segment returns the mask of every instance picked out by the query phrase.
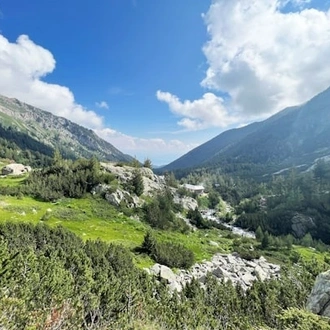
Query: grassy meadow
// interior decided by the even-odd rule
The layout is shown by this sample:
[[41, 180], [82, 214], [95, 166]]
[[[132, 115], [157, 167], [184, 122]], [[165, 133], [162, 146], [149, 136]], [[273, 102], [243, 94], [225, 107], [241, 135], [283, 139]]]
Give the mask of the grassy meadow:
[[[89, 195], [81, 199], [73, 199], [63, 198], [55, 203], [38, 201], [30, 197], [17, 197], [0, 195], [0, 223], [5, 221], [18, 222], [45, 223], [51, 226], [63, 226], [78, 235], [84, 240], [92, 239], [93, 240], [100, 239], [104, 241], [124, 245], [132, 251], [142, 243], [145, 234], [150, 228], [147, 224], [135, 219], [128, 217], [121, 213], [113, 206], [101, 198]], [[193, 231], [187, 234], [167, 231], [154, 231], [156, 238], [162, 241], [169, 241], [181, 244], [193, 251], [197, 262], [208, 259], [217, 252], [231, 253], [233, 244], [233, 235], [228, 231], [223, 231], [216, 229]], [[312, 249], [303, 247], [294, 247], [294, 251], [298, 252], [302, 257], [309, 260], [315, 258], [320, 261], [324, 259], [324, 255]], [[7, 186], [21, 185], [27, 176], [16, 176], [0, 177], [0, 185]], [[148, 267], [154, 262], [147, 256], [134, 253], [135, 262], [141, 267]], [[268, 258], [275, 262], [283, 260], [286, 251], [278, 253], [268, 253]]]

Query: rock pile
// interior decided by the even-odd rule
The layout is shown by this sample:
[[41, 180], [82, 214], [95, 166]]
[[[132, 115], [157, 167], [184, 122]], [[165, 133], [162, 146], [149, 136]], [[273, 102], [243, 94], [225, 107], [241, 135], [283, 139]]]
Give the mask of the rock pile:
[[236, 253], [227, 255], [223, 254], [216, 254], [211, 261], [206, 261], [202, 263], [196, 264], [189, 270], [181, 270], [176, 274], [169, 268], [160, 264], [156, 264], [148, 270], [149, 273], [164, 279], [168, 282], [169, 288], [172, 291], [176, 290], [180, 292], [185, 284], [189, 283], [193, 278], [197, 279], [200, 283], [204, 284], [208, 273], [213, 274], [218, 280], [231, 281], [235, 285], [240, 285], [245, 290], [249, 288], [255, 280], [259, 280], [263, 281], [272, 277], [278, 278], [280, 274], [280, 266], [272, 263], [268, 263], [264, 257], [250, 261], [240, 258]]

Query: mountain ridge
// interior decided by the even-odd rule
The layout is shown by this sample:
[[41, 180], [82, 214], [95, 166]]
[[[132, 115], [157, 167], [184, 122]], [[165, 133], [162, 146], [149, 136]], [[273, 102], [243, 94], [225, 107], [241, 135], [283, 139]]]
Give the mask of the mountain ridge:
[[262, 174], [270, 174], [270, 168], [275, 168], [279, 170], [284, 167], [297, 166], [304, 164], [311, 165], [316, 159], [330, 155], [330, 149], [328, 141], [330, 141], [330, 87], [302, 105], [289, 107], [260, 122], [255, 122], [243, 127], [225, 131], [162, 168], [167, 171], [200, 167], [213, 167], [228, 163], [261, 165], [265, 167]]
[[132, 161], [132, 157], [121, 152], [110, 143], [102, 139], [93, 131], [77, 124], [63, 117], [56, 116], [50, 112], [40, 109], [20, 101], [20, 100], [0, 95], [0, 123], [3, 129], [8, 129], [25, 134], [31, 138], [53, 149], [58, 148], [65, 157], [70, 158], [76, 158], [83, 157], [87, 158], [95, 156], [101, 160], [116, 161]]

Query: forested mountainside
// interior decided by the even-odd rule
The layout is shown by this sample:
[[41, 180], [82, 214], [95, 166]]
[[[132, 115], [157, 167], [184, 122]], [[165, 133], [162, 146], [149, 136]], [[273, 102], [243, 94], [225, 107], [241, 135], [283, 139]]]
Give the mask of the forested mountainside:
[[245, 176], [270, 174], [289, 167], [298, 166], [302, 169], [306, 169], [319, 159], [330, 155], [330, 88], [329, 88], [302, 105], [286, 109], [259, 123], [254, 123], [242, 128], [226, 131], [164, 167], [162, 170], [180, 170], [193, 167], [221, 168], [226, 172], [231, 172], [237, 174], [244, 174]]
[[0, 157], [11, 158], [25, 162], [40, 163], [47, 162], [47, 157], [51, 156], [55, 148], [59, 149], [64, 157], [74, 159], [82, 157], [89, 158], [95, 155], [99, 160], [118, 161], [131, 161], [132, 157], [121, 152], [112, 145], [99, 137], [91, 130], [87, 129], [64, 118], [57, 116], [24, 103], [18, 100], [0, 96], [0, 138], [1, 152]]
[[[310, 313], [315, 307], [306, 307], [316, 276], [330, 266], [330, 164], [326, 162], [328, 151], [328, 121], [321, 125], [311, 117], [306, 122], [308, 105], [288, 109], [268, 120], [224, 133], [205, 149], [209, 158], [199, 169], [182, 169], [179, 182], [172, 171], [158, 177], [153, 173], [150, 159], [141, 164], [135, 159], [116, 153], [120, 161], [111, 163], [99, 162], [105, 149], [84, 154], [90, 145], [78, 138], [85, 134], [93, 140], [93, 133], [72, 123], [11, 99], [1, 98], [2, 102], [10, 105], [1, 113], [1, 168], [16, 161], [34, 165], [32, 171], [21, 175], [2, 175], [0, 179], [0, 327], [7, 329], [157, 329], [232, 329], [329, 330], [329, 319]], [[327, 118], [327, 92], [316, 101], [311, 100], [322, 118]], [[304, 150], [306, 162], [302, 171], [289, 167], [302, 155], [292, 150]], [[285, 165], [288, 169], [255, 181], [255, 174], [265, 173], [259, 170], [275, 170]], [[253, 231], [255, 235], [238, 236], [231, 230], [238, 227]], [[202, 157], [193, 151], [189, 162], [198, 164]], [[312, 152], [311, 141], [315, 141], [319, 149]], [[194, 186], [203, 186], [202, 193], [194, 191]], [[42, 140], [48, 131], [52, 132], [49, 140]], [[216, 158], [212, 156], [220, 145], [221, 151]], [[267, 156], [268, 147], [275, 150]], [[287, 156], [288, 161], [275, 161]], [[246, 148], [252, 152], [247, 157]], [[176, 275], [168, 266], [178, 271]]]
[[[178, 183], [172, 172], [160, 178], [152, 173], [150, 162], [146, 161], [143, 168], [136, 160], [128, 165], [120, 163], [100, 163], [95, 159], [65, 160], [56, 152], [49, 166], [18, 176], [0, 177], [0, 326], [6, 329], [138, 329], [142, 330], [189, 329], [237, 329], [324, 330], [330, 329], [329, 321], [304, 309], [316, 276], [329, 267], [330, 254], [326, 245], [312, 238], [294, 236], [290, 234], [270, 233], [265, 228], [256, 230], [257, 239], [237, 236], [224, 226], [223, 222], [231, 222], [255, 207], [264, 207], [254, 194], [262, 186], [221, 176], [217, 177], [217, 185], [204, 173], [194, 173]], [[181, 269], [180, 274], [190, 279], [181, 287], [174, 287], [170, 271], [163, 265], [154, 277], [149, 268], [154, 262]], [[205, 179], [206, 193], [199, 196], [180, 185], [185, 182], [195, 183], [199, 179]], [[279, 264], [276, 269], [281, 269], [280, 276], [268, 279], [265, 275], [271, 264], [267, 264], [261, 254]], [[227, 270], [208, 261], [215, 254], [228, 260]], [[211, 208], [216, 221], [203, 216], [201, 210]], [[227, 279], [227, 271], [243, 276], [236, 281]], [[213, 265], [208, 275], [198, 275], [202, 267]], [[324, 173], [319, 169], [313, 174], [321, 180]], [[248, 267], [254, 269], [254, 275], [246, 273]], [[190, 274], [192, 264], [195, 277]], [[289, 188], [282, 185], [283, 191]]]

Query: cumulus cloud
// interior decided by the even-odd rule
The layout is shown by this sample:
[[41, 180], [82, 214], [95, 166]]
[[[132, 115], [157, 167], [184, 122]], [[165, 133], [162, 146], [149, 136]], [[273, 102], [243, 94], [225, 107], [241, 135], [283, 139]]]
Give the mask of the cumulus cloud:
[[[160, 91], [156, 92], [158, 100], [166, 102], [172, 112], [181, 117], [177, 124], [189, 130], [196, 130], [214, 126], [221, 127], [264, 118], [286, 107], [303, 103], [330, 85], [330, 67], [327, 63], [330, 56], [330, 9], [326, 11], [311, 8], [310, 0], [213, 0], [208, 12], [203, 17], [210, 37], [203, 47], [208, 67], [201, 85], [214, 93], [205, 93], [201, 99], [181, 102], [177, 96]], [[226, 95], [226, 101], [216, 95]]]
[[159, 164], [167, 162], [171, 159], [175, 159], [185, 153], [198, 146], [198, 144], [190, 143], [185, 143], [182, 141], [175, 139], [167, 141], [161, 138], [147, 139], [130, 136], [109, 128], [104, 128], [102, 129], [96, 129], [95, 132], [101, 137], [107, 141], [113, 144], [122, 151], [129, 154], [138, 156], [142, 161], [144, 157], [149, 157], [157, 160]]
[[105, 109], [109, 109], [109, 107], [107, 103], [108, 102], [102, 101], [100, 102], [96, 102], [95, 104], [98, 108]]
[[102, 127], [102, 117], [98, 116], [95, 112], [85, 109], [82, 105], [76, 103], [73, 94], [70, 89], [64, 86], [44, 82], [42, 78], [54, 71], [56, 62], [51, 52], [36, 44], [25, 35], [20, 35], [15, 44], [10, 42], [0, 34], [0, 93], [9, 97], [14, 97], [22, 101], [51, 112], [59, 116], [65, 117], [90, 128]]
[[[53, 113], [56, 115], [64, 117], [84, 126], [91, 128], [100, 136], [115, 146], [120, 150], [129, 154], [138, 155], [143, 159], [145, 154], [149, 157], [158, 159], [162, 156], [169, 158], [173, 158], [195, 147], [195, 145], [189, 145], [177, 140], [166, 141], [161, 139], [144, 139], [138, 138], [121, 133], [110, 128], [105, 128], [101, 117], [94, 112], [86, 109], [75, 101], [74, 96], [68, 87], [48, 83], [42, 80], [47, 75], [53, 72], [56, 66], [56, 62], [51, 52], [44, 48], [36, 44], [25, 35], [21, 35], [14, 44], [7, 40], [4, 36], [0, 34], [0, 93], [6, 96], [16, 98], [22, 101]], [[96, 102], [96, 106], [100, 108], [109, 109], [108, 104], [104, 101]], [[122, 89], [111, 90], [115, 93], [121, 93]]]
[[178, 121], [178, 125], [188, 130], [196, 130], [205, 128], [210, 126], [219, 127], [225, 127], [237, 120], [233, 115], [229, 115], [224, 104], [224, 100], [212, 93], [205, 93], [201, 99], [192, 101], [186, 100], [182, 102], [178, 97], [170, 93], [157, 90], [156, 96], [158, 100], [167, 103], [172, 113], [183, 118]]
[[287, 106], [294, 105], [304, 102], [330, 85], [330, 67], [327, 63], [330, 56], [330, 10], [324, 11], [311, 8], [301, 8], [292, 12], [286, 12], [282, 10], [284, 5], [302, 6], [310, 1], [304, 0], [214, 0], [204, 18], [210, 39], [203, 48], [208, 64], [206, 76], [202, 82], [202, 86], [214, 90], [227, 93], [231, 98], [231, 108], [241, 112], [241, 117], [246, 118], [273, 113]]

